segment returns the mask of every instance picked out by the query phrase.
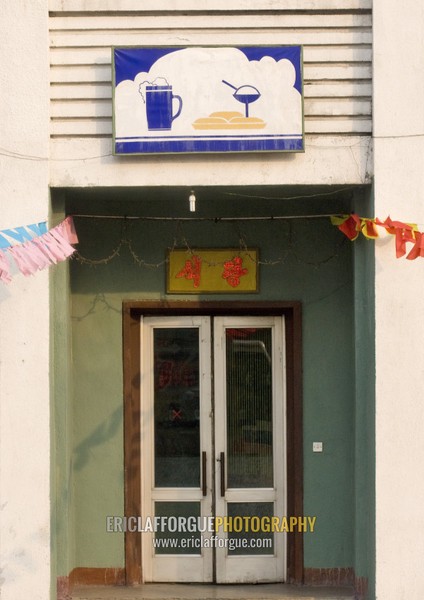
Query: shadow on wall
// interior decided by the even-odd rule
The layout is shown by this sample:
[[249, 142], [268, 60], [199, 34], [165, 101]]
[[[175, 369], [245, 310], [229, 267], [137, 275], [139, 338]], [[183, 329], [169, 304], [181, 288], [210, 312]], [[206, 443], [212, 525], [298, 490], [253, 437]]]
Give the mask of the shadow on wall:
[[113, 413], [96, 427], [89, 436], [88, 436], [76, 447], [74, 452], [75, 456], [74, 467], [76, 470], [80, 470], [93, 458], [91, 455], [91, 450], [114, 437], [117, 432], [122, 428], [123, 415], [121, 406], [119, 406]]

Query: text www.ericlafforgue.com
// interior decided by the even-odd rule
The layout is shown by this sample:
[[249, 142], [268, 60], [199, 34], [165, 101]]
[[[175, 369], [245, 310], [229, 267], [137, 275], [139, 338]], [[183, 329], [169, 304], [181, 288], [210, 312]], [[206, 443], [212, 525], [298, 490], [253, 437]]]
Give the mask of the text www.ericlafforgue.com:
[[224, 538], [216, 536], [206, 537], [201, 536], [197, 537], [193, 537], [187, 538], [181, 538], [181, 539], [169, 537], [164, 538], [156, 537], [152, 539], [152, 543], [155, 549], [167, 550], [165, 549], [173, 550], [177, 549], [186, 550], [194, 550], [204, 548], [226, 548], [230, 551], [241, 549], [261, 549], [272, 548], [273, 541], [271, 537], [261, 538]]

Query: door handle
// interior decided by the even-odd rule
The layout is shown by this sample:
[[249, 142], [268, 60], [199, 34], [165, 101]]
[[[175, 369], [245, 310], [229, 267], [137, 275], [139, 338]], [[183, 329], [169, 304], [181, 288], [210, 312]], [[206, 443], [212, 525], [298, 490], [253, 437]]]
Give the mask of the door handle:
[[220, 471], [220, 493], [221, 497], [225, 497], [225, 453], [221, 451], [220, 456], [220, 460], [219, 458], [221, 468]]
[[203, 496], [207, 496], [207, 455], [205, 451], [202, 451], [202, 492]]

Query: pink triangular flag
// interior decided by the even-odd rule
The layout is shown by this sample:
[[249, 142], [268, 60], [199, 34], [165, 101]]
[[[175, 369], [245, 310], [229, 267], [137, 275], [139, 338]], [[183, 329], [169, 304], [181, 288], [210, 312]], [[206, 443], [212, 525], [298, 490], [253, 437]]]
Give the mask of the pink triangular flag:
[[65, 238], [71, 244], [78, 244], [78, 238], [75, 229], [73, 218], [69, 216], [58, 226], [62, 228], [62, 233]]

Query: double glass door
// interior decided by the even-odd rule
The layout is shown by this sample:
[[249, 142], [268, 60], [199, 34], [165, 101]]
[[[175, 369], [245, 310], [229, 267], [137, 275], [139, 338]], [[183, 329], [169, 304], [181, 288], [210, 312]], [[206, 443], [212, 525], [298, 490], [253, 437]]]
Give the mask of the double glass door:
[[196, 317], [142, 318], [141, 378], [142, 552], [143, 581], [168, 582], [255, 583], [285, 581], [285, 534], [277, 531], [279, 518], [285, 515], [285, 397], [284, 326], [283, 317]]

